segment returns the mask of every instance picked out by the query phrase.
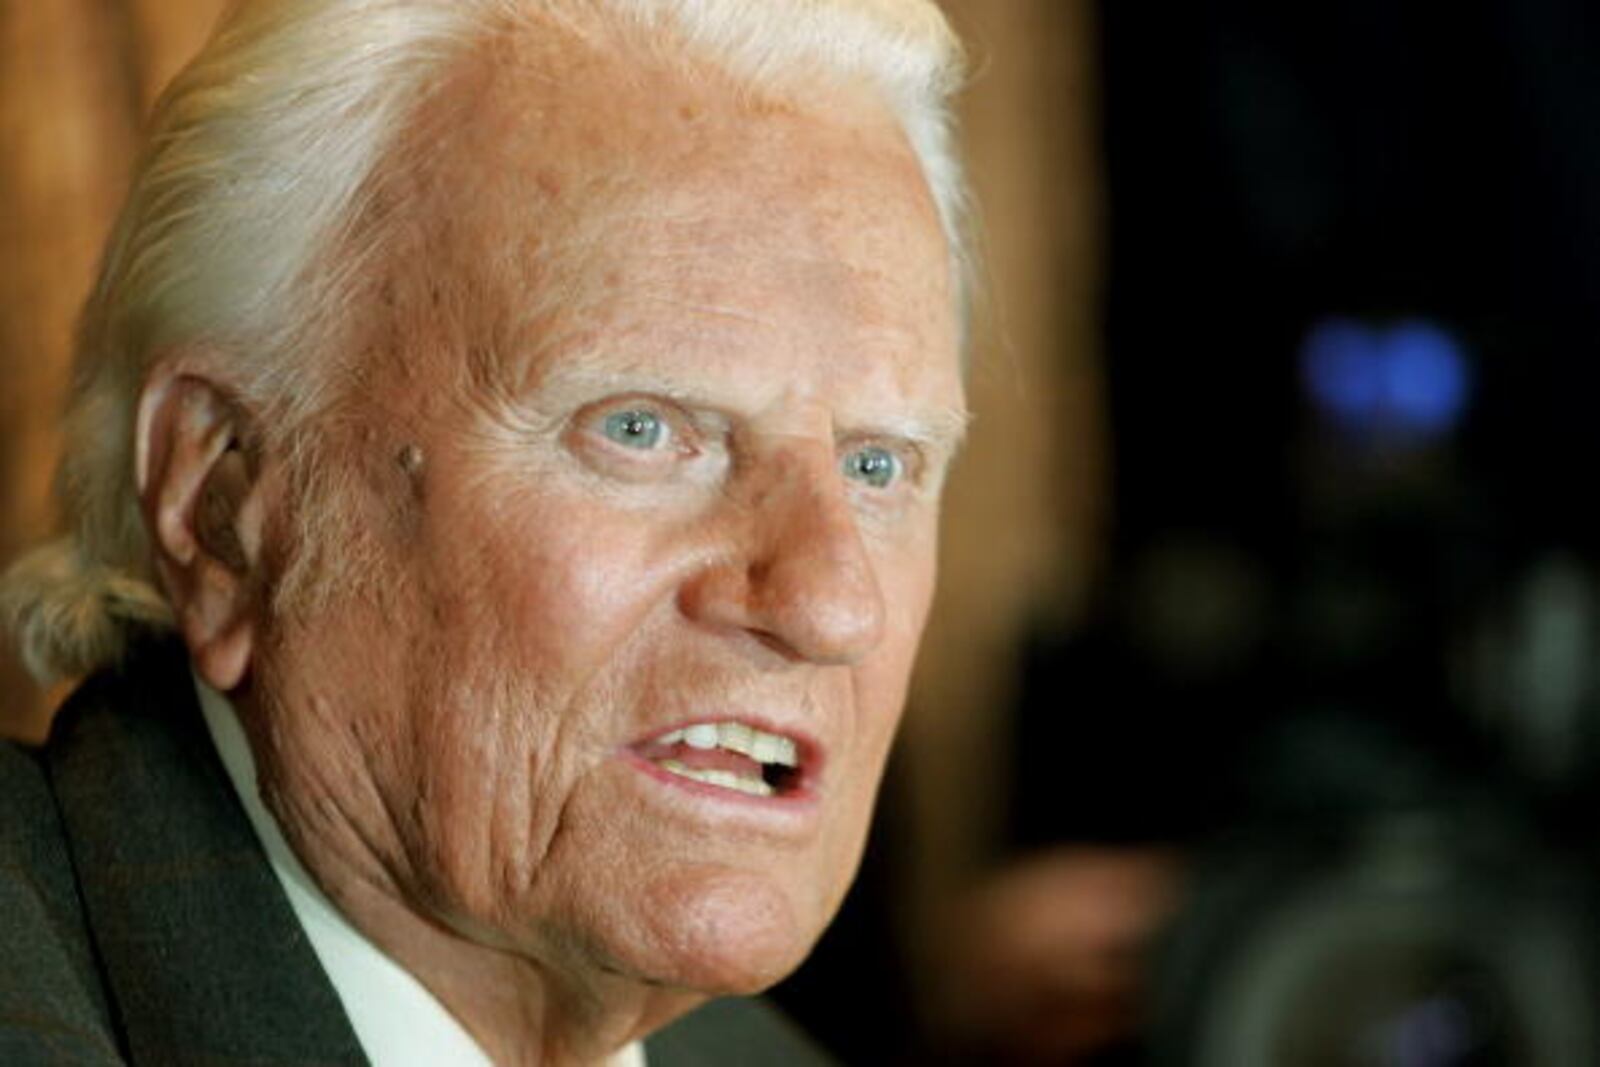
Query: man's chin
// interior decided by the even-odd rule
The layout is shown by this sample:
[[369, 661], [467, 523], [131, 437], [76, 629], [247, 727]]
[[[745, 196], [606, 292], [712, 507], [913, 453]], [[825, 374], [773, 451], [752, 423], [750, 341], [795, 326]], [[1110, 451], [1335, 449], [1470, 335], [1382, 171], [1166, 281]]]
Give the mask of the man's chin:
[[807, 918], [773, 878], [723, 869], [695, 869], [666, 875], [645, 885], [645, 899], [649, 904], [641, 943], [618, 953], [620, 962], [653, 983], [681, 988], [709, 996], [746, 995], [762, 992], [788, 975], [805, 959], [825, 926], [825, 917]]

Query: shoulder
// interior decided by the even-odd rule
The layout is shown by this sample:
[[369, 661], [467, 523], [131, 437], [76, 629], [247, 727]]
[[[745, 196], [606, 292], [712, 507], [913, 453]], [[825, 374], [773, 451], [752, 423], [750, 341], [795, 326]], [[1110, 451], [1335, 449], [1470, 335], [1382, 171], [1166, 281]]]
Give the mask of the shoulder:
[[[110, 785], [137, 764], [120, 738], [131, 733], [152, 732], [140, 724], [140, 703], [150, 703], [170, 688], [168, 656], [159, 654], [100, 673], [81, 684], [54, 720], [49, 741], [41, 750], [0, 741], [0, 1064], [50, 1062], [96, 1064], [124, 1062], [98, 937], [103, 936], [88, 904], [88, 889], [80, 875], [103, 861], [97, 841], [108, 835], [120, 841], [130, 805], [111, 791]], [[107, 829], [98, 836], [92, 832], [103, 822]]]
[[825, 1067], [835, 1062], [796, 1025], [765, 1001], [754, 998], [727, 998], [711, 1002], [648, 1039], [647, 1048], [649, 1067], [712, 1067], [758, 1063], [772, 1067]]
[[0, 917], [0, 1001], [0, 1063], [23, 1063], [44, 1061], [92, 1063], [119, 1062], [106, 1001], [100, 982], [76, 885], [68, 845], [47, 773], [37, 753], [8, 742], [0, 742]]
[[[71, 921], [81, 916], [66, 840], [47, 774], [37, 752], [10, 742], [0, 742], [0, 875], [0, 943], [8, 949], [16, 947], [16, 941], [41, 922], [54, 934], [81, 934], [82, 924]], [[7, 951], [0, 956], [9, 960], [15, 958]]]
[[[0, 870], [17, 878], [40, 867], [65, 869], [66, 859], [60, 825], [48, 779], [37, 751], [11, 742], [0, 741], [0, 810], [6, 814], [0, 822]], [[0, 916], [7, 914], [0, 908]]]

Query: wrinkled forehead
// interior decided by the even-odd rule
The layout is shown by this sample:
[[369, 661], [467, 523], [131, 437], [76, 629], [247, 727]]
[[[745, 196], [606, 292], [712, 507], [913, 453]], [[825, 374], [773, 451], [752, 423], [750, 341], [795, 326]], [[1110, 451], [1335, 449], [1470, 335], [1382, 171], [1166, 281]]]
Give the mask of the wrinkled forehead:
[[[389, 221], [385, 256], [392, 285], [427, 289], [428, 305], [465, 314], [469, 301], [481, 327], [487, 315], [502, 343], [542, 331], [555, 318], [583, 320], [576, 312], [623, 289], [640, 296], [665, 287], [664, 299], [692, 300], [697, 277], [714, 288], [720, 271], [758, 257], [804, 292], [831, 286], [836, 299], [895, 306], [859, 308], [861, 320], [936, 335], [953, 319], [952, 281], [939, 217], [917, 158], [890, 109], [867, 86], [818, 81], [803, 95], [754, 90], [711, 65], [616, 38], [585, 37], [554, 28], [546, 33], [514, 32], [492, 39], [456, 69], [422, 110], [385, 168], [379, 215]], [[390, 298], [385, 307], [416, 306]], [[485, 342], [460, 338], [466, 348]]]

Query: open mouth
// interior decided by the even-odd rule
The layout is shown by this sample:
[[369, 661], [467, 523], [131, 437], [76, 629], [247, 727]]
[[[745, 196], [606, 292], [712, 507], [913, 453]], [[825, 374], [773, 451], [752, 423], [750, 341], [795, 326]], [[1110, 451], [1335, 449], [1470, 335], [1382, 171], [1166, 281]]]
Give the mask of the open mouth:
[[740, 722], [724, 721], [701, 723], [670, 731], [638, 747], [635, 752], [669, 775], [757, 797], [780, 797], [798, 792], [802, 779], [802, 749], [795, 739], [768, 732]]

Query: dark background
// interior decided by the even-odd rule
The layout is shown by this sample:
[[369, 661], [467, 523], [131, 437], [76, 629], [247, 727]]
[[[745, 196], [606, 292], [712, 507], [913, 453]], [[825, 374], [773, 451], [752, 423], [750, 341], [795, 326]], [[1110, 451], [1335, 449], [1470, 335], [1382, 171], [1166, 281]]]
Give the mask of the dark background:
[[[1595, 704], [1593, 464], [1600, 455], [1599, 366], [1592, 352], [1600, 308], [1600, 8], [1571, 0], [1435, 3], [1353, 0], [1336, 4], [1101, 4], [1105, 162], [1110, 210], [1105, 346], [1115, 463], [1113, 565], [1095, 624], [1034, 659], [1024, 753], [1064, 722], [1044, 709], [1069, 699], [1082, 709], [1087, 673], [1104, 713], [1070, 716], [1074, 744], [1098, 753], [1071, 777], [1086, 797], [1117, 794], [1117, 805], [1027, 803], [1064, 820], [1022, 834], [1187, 834], [1236, 816], [1251, 768], [1239, 766], [1241, 750], [1296, 712], [1353, 715], [1436, 754], [1498, 765], [1502, 752], [1455, 753], [1459, 746], [1505, 749], [1518, 729], [1516, 657], [1527, 656], [1565, 608], [1538, 600], [1541, 579], [1574, 604], [1586, 645], [1581, 660], [1550, 665], [1582, 676], [1544, 680], [1577, 695], [1583, 714], [1568, 743], [1587, 747]], [[1411, 429], [1402, 410], [1353, 421], [1325, 412], [1306, 385], [1307, 337], [1336, 318], [1360, 325], [1377, 362], [1403, 326], [1425, 322], [1455, 343], [1466, 392], [1455, 424]], [[1585, 789], [1576, 765], [1539, 774], [1549, 786]], [[1030, 772], [1019, 784], [1043, 783], [1060, 777]]]

